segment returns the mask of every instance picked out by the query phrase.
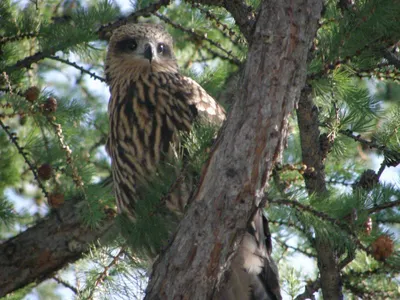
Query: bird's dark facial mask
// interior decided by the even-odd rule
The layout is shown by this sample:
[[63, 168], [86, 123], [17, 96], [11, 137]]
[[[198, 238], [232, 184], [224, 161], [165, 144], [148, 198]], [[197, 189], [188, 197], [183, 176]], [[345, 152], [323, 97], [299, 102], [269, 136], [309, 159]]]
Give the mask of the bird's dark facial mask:
[[138, 44], [136, 39], [134, 38], [127, 38], [120, 41], [116, 44], [116, 50], [117, 48], [119, 52], [123, 53], [127, 53], [134, 52], [137, 48]]
[[134, 55], [137, 58], [142, 58], [147, 60], [151, 63], [153, 60], [172, 59], [172, 52], [171, 47], [164, 43], [159, 43], [155, 45], [149, 42], [142, 38], [136, 38], [128, 37], [125, 39], [120, 40], [122, 41], [117, 42], [115, 47], [118, 52], [122, 54]]

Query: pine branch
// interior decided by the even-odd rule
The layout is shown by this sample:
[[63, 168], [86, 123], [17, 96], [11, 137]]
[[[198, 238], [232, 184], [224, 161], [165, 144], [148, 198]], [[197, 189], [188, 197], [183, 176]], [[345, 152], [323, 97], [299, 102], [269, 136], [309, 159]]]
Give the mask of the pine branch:
[[305, 291], [301, 294], [296, 297], [295, 300], [298, 300], [315, 299], [314, 293], [318, 291], [321, 287], [320, 279], [317, 279], [317, 280], [309, 282], [305, 287]]
[[53, 276], [52, 279], [56, 281], [58, 283], [69, 289], [76, 295], [78, 295], [78, 293], [79, 293], [77, 289], [67, 282], [63, 280], [56, 276]]
[[23, 157], [26, 164], [27, 164], [33, 175], [38, 184], [38, 185], [42, 192], [48, 200], [49, 195], [46, 189], [40, 179], [38, 175], [37, 170], [33, 163], [32, 163], [28, 157], [28, 153], [26, 152], [25, 152], [24, 148], [19, 145], [18, 140], [16, 133], [10, 132], [10, 127], [5, 125], [2, 121], [0, 118], [0, 126], [6, 133], [9, 137], [11, 141], [15, 146], [17, 149], [19, 154]]
[[383, 151], [386, 149], [386, 146], [378, 144], [377, 143], [373, 141], [369, 141], [361, 137], [361, 135], [357, 134], [359, 135], [353, 134], [355, 133], [350, 130], [339, 130], [339, 134], [340, 133], [366, 146], [370, 148], [374, 148], [378, 150]]
[[[170, 0], [161, 0], [152, 4], [145, 8], [135, 12], [128, 16], [129, 17], [122, 18], [115, 22], [105, 25], [101, 26], [98, 31], [99, 38], [103, 40], [108, 40], [113, 30], [118, 27], [129, 22], [133, 22], [137, 20], [141, 16], [145, 16], [158, 10], [163, 6], [167, 6], [170, 2]], [[6, 67], [6, 72], [10, 73], [11, 72], [18, 69], [25, 68], [30, 69], [31, 65], [37, 62], [46, 58], [54, 55], [56, 51], [63, 50], [61, 49], [52, 49], [45, 52], [38, 52], [31, 56], [25, 58], [19, 61], [15, 64], [11, 66]]]
[[349, 186], [349, 187], [354, 185], [354, 182], [348, 182], [345, 180], [336, 180], [331, 178], [325, 182], [328, 184], [339, 184], [345, 186]]
[[213, 58], [217, 57], [223, 60], [229, 61], [229, 62], [238, 66], [242, 65], [241, 64], [240, 61], [236, 58], [234, 58], [234, 59], [228, 56], [226, 56], [222, 54], [215, 51], [209, 47], [205, 46], [202, 47], [213, 56]]
[[[154, 13], [154, 15], [174, 27], [188, 34], [193, 37], [193, 40], [198, 41], [206, 41], [212, 45], [213, 46], [225, 53], [230, 58], [227, 58], [228, 60], [237, 65], [241, 65], [241, 61], [232, 54], [232, 50], [227, 50], [223, 48], [220, 44], [210, 39], [205, 35], [201, 35], [195, 32], [194, 29], [189, 30], [185, 28], [179, 24], [177, 24], [165, 16], [159, 13]], [[216, 55], [216, 51], [212, 51], [215, 52], [212, 54]]]
[[61, 50], [62, 49], [59, 49], [55, 50], [46, 52], [42, 52], [40, 51], [19, 61], [15, 64], [11, 66], [6, 67], [6, 72], [11, 73], [9, 72], [23, 68], [27, 68], [27, 69], [31, 68], [31, 65], [38, 62], [39, 61], [44, 59], [49, 56], [54, 54], [57, 50]]
[[74, 62], [69, 61], [68, 59], [64, 59], [58, 56], [51, 56], [47, 57], [47, 58], [58, 61], [71, 66], [81, 71], [81, 73], [84, 73], [90, 75], [90, 77], [100, 81], [105, 83], [105, 79], [93, 73], [81, 66], [80, 66]]
[[347, 226], [338, 219], [333, 218], [331, 217], [327, 214], [319, 211], [308, 205], [303, 204], [297, 201], [282, 199], [269, 199], [269, 203], [273, 204], [289, 206], [298, 210], [301, 212], [307, 212], [312, 214], [316, 216], [322, 220], [329, 222], [332, 224], [337, 224], [343, 226], [343, 228], [347, 228]]
[[383, 151], [384, 155], [384, 160], [383, 160], [379, 169], [376, 175], [377, 175], [378, 180], [386, 167], [395, 166], [400, 163], [400, 153], [397, 152], [390, 149], [384, 145], [379, 144], [373, 141], [369, 141], [363, 138], [359, 135], [353, 134], [355, 133], [350, 130], [339, 130], [340, 133], [347, 136], [360, 143], [370, 148], [374, 148], [380, 151]]
[[37, 33], [31, 32], [33, 33], [22, 33], [18, 35], [12, 36], [0, 36], [0, 45], [10, 42], [14, 42], [20, 40], [28, 38], [32, 38], [37, 37]]
[[387, 274], [389, 270], [385, 268], [381, 267], [380, 267], [370, 270], [359, 272], [353, 270], [349, 270], [349, 271], [344, 273], [343, 276], [343, 280], [350, 280], [354, 278], [355, 279], [361, 279], [369, 278], [374, 275], [385, 274]]
[[211, 5], [223, 7], [230, 12], [238, 25], [240, 30], [248, 41], [250, 41], [256, 22], [256, 14], [253, 8], [245, 3], [245, 1], [237, 0], [223, 1], [225, 0], [185, 0], [190, 3], [194, 2], [199, 3], [206, 5]]
[[123, 248], [121, 248], [117, 255], [113, 257], [112, 261], [106, 266], [104, 268], [102, 272], [100, 273], [95, 282], [88, 297], [88, 299], [93, 299], [93, 296], [96, 289], [104, 280], [108, 275], [109, 270], [118, 263], [119, 260], [121, 256], [125, 253], [125, 249]]
[[304, 232], [302, 228], [293, 222], [286, 222], [279, 220], [274, 220], [269, 218], [269, 222], [272, 224], [276, 225], [280, 227], [280, 226], [284, 226], [298, 230], [300, 232]]
[[101, 40], [109, 40], [113, 31], [117, 28], [125, 24], [130, 23], [136, 23], [140, 16], [146, 17], [153, 13], [157, 11], [163, 6], [168, 6], [171, 1], [169, 0], [160, 0], [144, 8], [134, 12], [128, 16], [120, 19], [114, 22], [101, 26], [97, 32]]
[[39, 283], [48, 278], [52, 278], [53, 274], [70, 263], [82, 258], [83, 254], [87, 253], [93, 243], [97, 243], [107, 232], [114, 230], [114, 223], [112, 218], [104, 219], [102, 223], [95, 228], [90, 228], [84, 225], [81, 216], [81, 208], [83, 203], [81, 199], [67, 199], [63, 205], [57, 210], [59, 215], [53, 214], [42, 220], [32, 227], [12, 238], [0, 244], [0, 290], [0, 298], [33, 282]]
[[[242, 42], [241, 44], [240, 41], [241, 37], [237, 35], [237, 34], [233, 29], [229, 27], [220, 20], [217, 16], [212, 13], [212, 11], [204, 8], [199, 4], [197, 3], [192, 3], [192, 7], [196, 8], [202, 13], [210, 20], [214, 22], [220, 30], [221, 34], [233, 44], [239, 47], [242, 46]], [[234, 40], [233, 37], [237, 37]]]
[[376, 287], [371, 290], [371, 288], [368, 284], [368, 282], [360, 282], [356, 284], [353, 284], [347, 281], [343, 282], [344, 287], [350, 291], [355, 295], [361, 299], [392, 299], [399, 298], [395, 296], [397, 295], [398, 297], [399, 293], [396, 289], [393, 291], [389, 291], [384, 287], [380, 288], [376, 288]]
[[310, 258], [316, 258], [316, 255], [315, 255], [297, 247], [291, 246], [277, 238], [274, 238], [274, 240], [284, 248], [287, 250], [288, 249], [290, 249], [298, 253], [301, 253], [306, 256]]
[[381, 204], [373, 207], [367, 210], [368, 213], [370, 214], [374, 213], [379, 212], [386, 209], [395, 207], [399, 207], [400, 205], [400, 200], [395, 200], [397, 201], [393, 201]]
[[383, 56], [388, 62], [388, 63], [392, 65], [399, 70], [400, 70], [400, 60], [398, 56], [397, 56], [393, 53], [387, 50], [384, 50], [383, 52]]
[[60, 145], [66, 156], [66, 161], [67, 163], [70, 167], [72, 171], [72, 178], [77, 188], [81, 190], [84, 196], [85, 194], [84, 187], [83, 189], [84, 184], [81, 177], [78, 173], [78, 170], [73, 160], [72, 155], [72, 151], [69, 146], [65, 143], [65, 139], [62, 130], [61, 124], [59, 124], [49, 119], [49, 123], [53, 126], [54, 129]]

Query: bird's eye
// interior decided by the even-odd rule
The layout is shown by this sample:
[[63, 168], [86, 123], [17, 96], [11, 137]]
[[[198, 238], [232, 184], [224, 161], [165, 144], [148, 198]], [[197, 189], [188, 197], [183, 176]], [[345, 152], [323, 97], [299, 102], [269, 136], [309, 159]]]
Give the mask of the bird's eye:
[[167, 52], [166, 49], [167, 51], [167, 46], [165, 44], [161, 43], [159, 44], [158, 44], [157, 48], [157, 52], [161, 54], [163, 54]]
[[137, 47], [137, 43], [136, 39], [132, 38], [127, 38], [117, 42], [116, 48], [120, 51], [123, 52], [128, 52], [135, 51]]
[[131, 39], [127, 46], [129, 49], [133, 51], [136, 50], [137, 46], [137, 43], [135, 39]]

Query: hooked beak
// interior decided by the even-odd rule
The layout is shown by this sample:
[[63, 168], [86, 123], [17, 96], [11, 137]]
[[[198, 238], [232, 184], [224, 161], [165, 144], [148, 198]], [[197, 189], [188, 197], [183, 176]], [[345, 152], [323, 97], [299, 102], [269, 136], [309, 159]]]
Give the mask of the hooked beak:
[[145, 47], [144, 53], [144, 57], [149, 60], [150, 64], [153, 58], [152, 48], [150, 44], [146, 44]]

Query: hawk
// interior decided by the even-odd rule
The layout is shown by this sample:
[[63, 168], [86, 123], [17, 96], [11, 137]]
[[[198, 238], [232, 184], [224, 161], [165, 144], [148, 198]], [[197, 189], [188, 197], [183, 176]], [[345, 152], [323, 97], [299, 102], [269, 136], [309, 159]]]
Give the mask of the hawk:
[[[109, 137], [106, 147], [112, 162], [112, 169], [118, 212], [128, 215], [134, 223], [136, 218], [135, 206], [140, 199], [137, 194], [140, 185], [149, 180], [159, 164], [173, 154], [173, 145], [179, 144], [180, 132], [189, 132], [196, 120], [220, 124], [225, 120], [225, 111], [200, 85], [193, 80], [180, 74], [176, 59], [174, 55], [172, 38], [161, 25], [143, 23], [123, 25], [114, 31], [109, 44], [105, 67], [106, 80], [109, 85], [111, 96], [108, 109], [109, 119]], [[262, 213], [258, 212], [255, 216], [249, 231], [244, 237], [242, 244], [228, 274], [225, 286], [216, 299], [280, 299], [279, 285], [276, 268], [270, 257], [270, 239]], [[168, 197], [166, 201], [167, 208], [175, 212], [182, 213], [188, 201], [189, 194], [180, 193], [175, 197]]]

